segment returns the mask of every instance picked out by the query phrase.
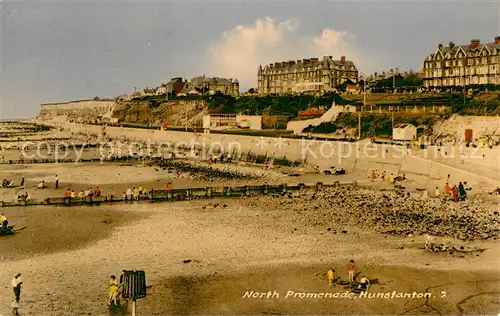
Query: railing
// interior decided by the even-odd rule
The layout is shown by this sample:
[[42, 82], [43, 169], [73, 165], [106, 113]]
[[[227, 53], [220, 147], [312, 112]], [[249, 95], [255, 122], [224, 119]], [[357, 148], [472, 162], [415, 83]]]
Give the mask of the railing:
[[269, 185], [268, 184], [247, 186], [204, 187], [167, 190], [151, 190], [148, 194], [133, 198], [121, 197], [117, 197], [112, 195], [106, 196], [81, 198], [57, 197], [52, 197], [41, 200], [35, 200], [8, 202], [0, 201], [0, 207], [9, 207], [32, 206], [46, 205], [65, 206], [79, 205], [98, 206], [102, 204], [123, 203], [144, 203], [182, 201], [202, 199], [221, 198], [227, 198], [275, 194], [282, 194], [293, 191], [302, 191], [308, 189], [319, 191], [326, 187], [336, 187], [344, 185], [357, 186], [357, 181], [347, 182], [342, 182], [336, 181], [330, 184], [325, 184], [320, 182], [313, 184], [303, 184], [305, 183], [291, 184]]

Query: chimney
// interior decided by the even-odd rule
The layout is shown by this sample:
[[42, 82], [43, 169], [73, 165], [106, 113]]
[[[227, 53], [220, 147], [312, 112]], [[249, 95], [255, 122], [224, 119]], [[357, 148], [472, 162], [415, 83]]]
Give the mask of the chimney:
[[496, 36], [495, 39], [495, 44], [500, 44], [500, 36]]
[[470, 42], [470, 48], [473, 49], [479, 46], [480, 42], [480, 40], [478, 39], [472, 39]]
[[345, 63], [345, 59], [346, 57], [345, 56], [341, 56], [341, 62], [344, 63]]

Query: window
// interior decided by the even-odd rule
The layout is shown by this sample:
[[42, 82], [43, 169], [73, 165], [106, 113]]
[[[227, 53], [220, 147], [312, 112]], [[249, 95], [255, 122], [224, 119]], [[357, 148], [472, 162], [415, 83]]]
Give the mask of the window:
[[495, 56], [491, 58], [491, 62], [494, 63], [498, 63], [498, 58], [499, 57]]
[[483, 65], [487, 63], [487, 58], [485, 57], [483, 57], [481, 61]]
[[468, 63], [466, 63], [470, 66], [473, 65], [473, 59], [468, 59]]
[[458, 66], [463, 66], [463, 60], [458, 60]]

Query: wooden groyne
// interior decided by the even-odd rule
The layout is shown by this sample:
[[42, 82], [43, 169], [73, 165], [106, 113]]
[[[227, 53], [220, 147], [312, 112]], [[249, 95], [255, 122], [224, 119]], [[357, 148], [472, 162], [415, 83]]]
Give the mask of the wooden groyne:
[[133, 160], [139, 160], [131, 158], [126, 158], [119, 160], [112, 161], [110, 160], [102, 160], [99, 158], [93, 158], [89, 159], [24, 159], [22, 160], [18, 159], [14, 159], [2, 161], [1, 160], [0, 164], [11, 164], [15, 165], [20, 164], [45, 164], [66, 163], [81, 163], [104, 162], [119, 162]]
[[15, 207], [48, 205], [49, 206], [83, 206], [98, 206], [104, 204], [127, 203], [146, 203], [165, 202], [182, 201], [202, 199], [225, 198], [230, 198], [276, 194], [284, 194], [288, 192], [301, 191], [309, 189], [320, 191], [326, 187], [336, 187], [348, 185], [357, 186], [357, 181], [343, 182], [336, 181], [330, 184], [320, 182], [313, 184], [303, 184], [305, 183], [291, 184], [269, 185], [267, 184], [259, 185], [211, 187], [205, 187], [165, 190], [152, 190], [146, 195], [142, 195], [137, 198], [128, 199], [111, 195], [107, 196], [81, 198], [55, 197], [46, 198], [42, 200], [34, 200], [10, 202], [0, 201], [0, 207]]

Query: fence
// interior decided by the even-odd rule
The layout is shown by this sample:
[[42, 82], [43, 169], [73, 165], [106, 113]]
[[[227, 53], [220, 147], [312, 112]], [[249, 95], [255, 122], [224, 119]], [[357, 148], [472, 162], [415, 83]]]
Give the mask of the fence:
[[53, 197], [42, 200], [35, 200], [10, 202], [0, 201], [0, 207], [17, 207], [24, 206], [57, 205], [64, 206], [79, 205], [98, 206], [102, 204], [123, 203], [143, 203], [166, 202], [218, 198], [227, 198], [275, 194], [281, 194], [294, 191], [302, 191], [308, 189], [319, 191], [326, 187], [336, 187], [344, 185], [357, 185], [357, 181], [347, 182], [342, 182], [336, 181], [330, 184], [325, 184], [321, 182], [313, 184], [306, 184], [302, 183], [291, 185], [292, 184], [269, 185], [268, 184], [249, 186], [199, 187], [201, 188], [193, 188], [166, 190], [151, 190], [147, 195], [143, 195], [137, 198], [128, 199], [123, 197], [107, 196], [81, 198]]

